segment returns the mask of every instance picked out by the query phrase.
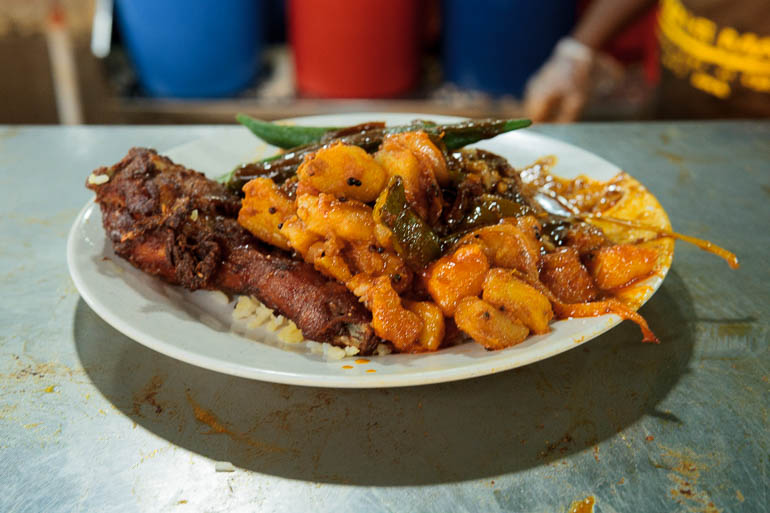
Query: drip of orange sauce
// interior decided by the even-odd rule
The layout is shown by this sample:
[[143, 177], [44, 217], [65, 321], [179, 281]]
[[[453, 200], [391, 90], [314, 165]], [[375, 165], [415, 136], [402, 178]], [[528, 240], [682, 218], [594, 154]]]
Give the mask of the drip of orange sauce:
[[576, 318], [595, 317], [606, 314], [615, 314], [625, 320], [630, 320], [636, 323], [641, 329], [643, 336], [643, 342], [649, 342], [658, 343], [659, 341], [649, 327], [645, 319], [638, 313], [630, 309], [622, 303], [613, 299], [609, 299], [587, 303], [583, 303], [567, 304], [557, 301], [553, 303], [554, 311], [559, 318]]
[[362, 358], [360, 358], [354, 361], [356, 362], [354, 363], [359, 364], [365, 364], [370, 362], [370, 360]]
[[591, 215], [585, 214], [581, 217], [596, 219], [632, 228], [653, 232], [662, 237], [669, 237], [690, 243], [703, 250], [716, 255], [724, 259], [732, 269], [738, 269], [740, 266], [738, 258], [735, 254], [706, 240], [677, 233], [669, 230], [665, 230], [631, 221], [604, 216], [600, 214]]
[[351, 369], [354, 367], [350, 365], [345, 365], [341, 367], [344, 369]]
[[364, 372], [370, 373], [374, 373], [377, 371], [374, 369], [368, 369]]

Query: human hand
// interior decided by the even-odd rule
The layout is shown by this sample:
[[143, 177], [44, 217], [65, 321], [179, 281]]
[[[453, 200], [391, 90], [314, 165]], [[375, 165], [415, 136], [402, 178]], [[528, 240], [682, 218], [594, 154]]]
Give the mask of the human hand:
[[571, 122], [578, 118], [588, 98], [591, 89], [595, 58], [595, 52], [587, 46], [572, 38], [568, 37], [559, 41], [549, 59], [529, 80], [525, 89], [524, 102], [524, 109], [528, 117], [537, 122], [542, 121]]

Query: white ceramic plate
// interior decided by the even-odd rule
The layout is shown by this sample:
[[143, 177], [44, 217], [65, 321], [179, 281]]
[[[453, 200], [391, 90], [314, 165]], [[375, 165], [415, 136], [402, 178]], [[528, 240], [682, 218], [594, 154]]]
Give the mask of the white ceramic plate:
[[[269, 331], [260, 332], [259, 342], [235, 334], [229, 330], [232, 306], [217, 301], [214, 294], [204, 291], [191, 292], [167, 285], [140, 272], [114, 254], [102, 227], [100, 209], [90, 201], [76, 218], [68, 239], [68, 264], [74, 282], [82, 297], [97, 314], [122, 333], [159, 352], [194, 365], [237, 376], [281, 383], [326, 387], [348, 387], [361, 388], [402, 386], [445, 382], [490, 374], [529, 364], [575, 348], [618, 324], [621, 320], [615, 315], [554, 322], [550, 334], [531, 337], [521, 344], [501, 351], [488, 352], [474, 342], [429, 354], [397, 354], [369, 357], [369, 363], [356, 364], [353, 357], [340, 361], [326, 361], [303, 344], [293, 345], [283, 344]], [[504, 156], [515, 166], [522, 166], [551, 153], [559, 158], [555, 173], [569, 178], [582, 174], [605, 181], [620, 171], [616, 166], [593, 154], [571, 145], [523, 130], [502, 135], [478, 145]], [[188, 143], [165, 152], [173, 161], [216, 177], [239, 163], [272, 154], [275, 149], [260, 142], [245, 129], [239, 128]], [[316, 117], [294, 120], [297, 124], [348, 125], [374, 119], [385, 120], [390, 124], [404, 123], [422, 116], [411, 114], [377, 114], [367, 113]], [[647, 290], [646, 301], [662, 283], [662, 276], [654, 276], [639, 285]], [[457, 118], [430, 116], [437, 121], [453, 121]]]

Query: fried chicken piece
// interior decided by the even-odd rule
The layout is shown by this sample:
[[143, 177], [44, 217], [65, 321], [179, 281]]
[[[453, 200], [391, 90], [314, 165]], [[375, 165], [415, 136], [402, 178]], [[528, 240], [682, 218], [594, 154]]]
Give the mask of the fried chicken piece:
[[267, 306], [296, 323], [307, 339], [357, 347], [362, 354], [370, 354], [380, 341], [371, 329], [371, 315], [343, 285], [324, 277], [310, 265], [292, 258], [285, 252], [265, 246], [237, 223], [240, 198], [202, 174], [185, 168], [149, 149], [134, 148], [115, 166], [98, 168], [89, 178], [85, 185], [96, 192], [96, 201], [101, 207], [104, 227], [116, 253], [144, 272], [189, 289], [221, 290], [226, 293], [254, 295]]

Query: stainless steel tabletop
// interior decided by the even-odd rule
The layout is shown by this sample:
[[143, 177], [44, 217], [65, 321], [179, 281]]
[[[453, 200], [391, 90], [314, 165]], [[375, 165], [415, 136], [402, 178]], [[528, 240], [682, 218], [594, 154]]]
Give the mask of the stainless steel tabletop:
[[597, 124], [534, 127], [535, 131], [571, 142], [607, 158], [640, 179], [659, 198], [677, 230], [729, 247], [741, 257], [742, 269], [733, 272], [721, 259], [680, 243], [669, 276], [642, 312], [663, 343], [642, 345], [637, 327], [627, 322], [582, 347], [526, 367], [483, 378], [438, 385], [384, 390], [335, 390], [277, 385], [226, 376], [172, 360], [126, 338], [95, 315], [77, 294], [65, 265], [65, 240], [76, 213], [93, 195], [82, 186], [92, 168], [119, 160], [133, 144], [164, 149], [231, 127], [0, 128], [0, 511], [181, 511], [507, 511], [566, 512], [574, 501], [593, 497], [596, 512], [768, 511], [768, 427], [770, 283], [770, 122], [739, 123]]

